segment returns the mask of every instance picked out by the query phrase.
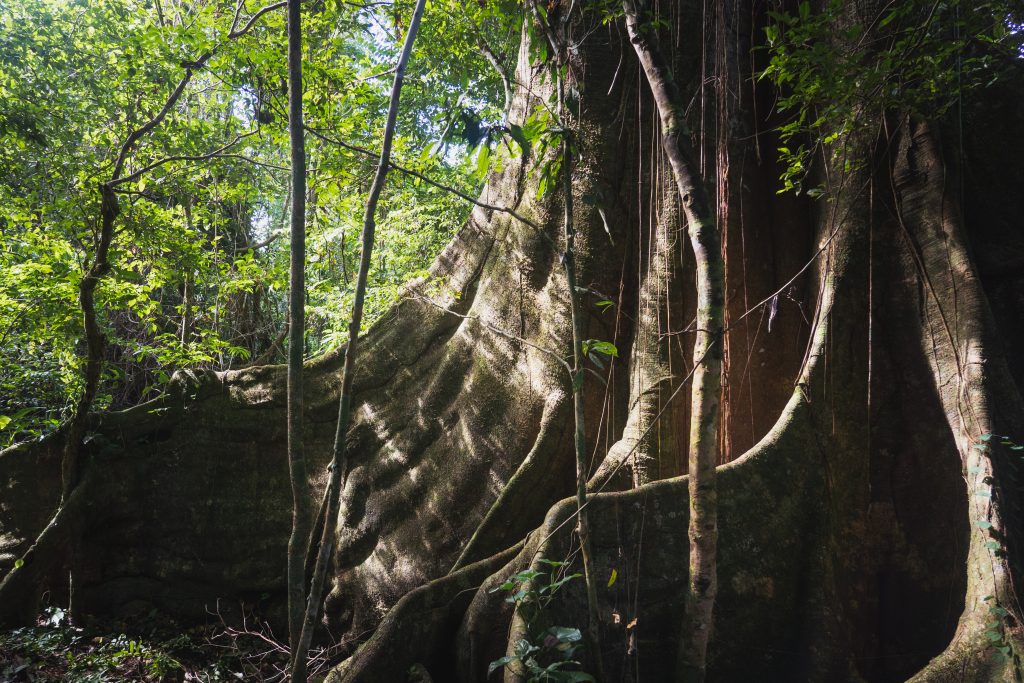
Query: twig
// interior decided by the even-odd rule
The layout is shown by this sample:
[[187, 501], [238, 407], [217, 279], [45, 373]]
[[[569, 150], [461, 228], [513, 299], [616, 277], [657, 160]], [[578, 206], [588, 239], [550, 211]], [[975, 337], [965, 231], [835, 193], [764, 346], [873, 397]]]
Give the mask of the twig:
[[[416, 178], [432, 186], [452, 194], [470, 203], [483, 209], [505, 213], [526, 225], [542, 236], [551, 246], [555, 246], [554, 241], [540, 225], [518, 213], [515, 209], [491, 204], [477, 200], [455, 188], [435, 180], [419, 172], [390, 161], [389, 166], [400, 173]], [[307, 125], [306, 130], [322, 140], [369, 157], [375, 158], [379, 156], [376, 152], [344, 141], [325, 134]]]
[[231, 141], [208, 153], [199, 155], [176, 155], [164, 158], [150, 164], [128, 175], [115, 178], [107, 183], [108, 187], [114, 188], [122, 184], [135, 181], [148, 172], [168, 163], [176, 161], [203, 161], [222, 156], [228, 156], [221, 153], [237, 144], [243, 139], [256, 134], [259, 130], [254, 130], [243, 134], [239, 134]]
[[249, 32], [257, 20], [265, 14], [271, 11], [285, 7], [287, 4], [287, 0], [283, 0], [264, 7], [257, 11], [241, 29], [236, 29], [239, 18], [240, 11], [246, 3], [242, 0], [236, 9], [231, 31], [227, 34], [229, 38], [234, 39], [242, 36]]

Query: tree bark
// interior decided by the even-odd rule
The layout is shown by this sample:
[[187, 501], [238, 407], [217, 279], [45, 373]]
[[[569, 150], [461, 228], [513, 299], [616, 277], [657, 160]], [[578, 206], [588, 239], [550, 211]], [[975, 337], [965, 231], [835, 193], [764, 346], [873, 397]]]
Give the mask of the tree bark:
[[696, 338], [693, 354], [692, 401], [688, 458], [690, 516], [689, 591], [676, 680], [699, 682], [705, 680], [707, 649], [712, 627], [714, 602], [717, 589], [716, 551], [717, 547], [717, 495], [715, 481], [719, 442], [719, 412], [722, 366], [722, 344], [724, 313], [724, 272], [721, 254], [721, 239], [706, 191], [704, 179], [700, 176], [684, 115], [685, 104], [651, 26], [649, 11], [638, 2], [625, 1], [626, 26], [652, 92], [661, 122], [662, 145], [672, 171], [683, 206], [696, 262], [697, 294]]
[[[1011, 79], [965, 109], [964, 140], [947, 133], [943, 121], [891, 123], [878, 139], [841, 140], [829, 162], [824, 199], [776, 195], [775, 121], [753, 118], [754, 106], [735, 111], [752, 135], [734, 137], [727, 179], [743, 206], [728, 211], [728, 306], [733, 364], [723, 370], [756, 406], [723, 416], [722, 429], [752, 448], [719, 469], [716, 623], [707, 649], [707, 677], [715, 680], [1012, 681], [1015, 666], [991, 642], [1019, 653], [1019, 609], [1011, 591], [1020, 570], [1020, 497], [1013, 450], [973, 448], [984, 432], [1020, 437], [1021, 323], [1020, 230], [1021, 81]], [[566, 390], [564, 365], [549, 351], [570, 348], [574, 328], [556, 241], [563, 224], [560, 197], [537, 197], [533, 160], [511, 159], [490, 177], [482, 202], [422, 282], [410, 283], [406, 298], [348, 349], [360, 367], [350, 386], [351, 426], [343, 436], [348, 463], [336, 515], [324, 523], [334, 547], [325, 614], [329, 629], [354, 655], [330, 676], [345, 683], [398, 679], [415, 664], [440, 681], [481, 681], [518, 638], [539, 638], [494, 588], [543, 559], [570, 558], [577, 509], [573, 398]], [[580, 156], [573, 176], [575, 204], [577, 276], [587, 320], [581, 337], [613, 340], [622, 355], [601, 378], [585, 377], [585, 436], [598, 460], [613, 451], [586, 491], [606, 681], [669, 680], [674, 674], [688, 584], [690, 483], [672, 449], [689, 440], [696, 309], [694, 250], [670, 231], [684, 207], [660, 136], [664, 129], [633, 47], [616, 27], [581, 32]], [[289, 533], [285, 369], [276, 366], [176, 376], [169, 396], [129, 411], [90, 418], [98, 436], [83, 451], [82, 471], [120, 474], [91, 480], [75, 583], [82, 611], [122, 616], [154, 607], [184, 620], [202, 620], [205, 606], [242, 600], [278, 624], [288, 624], [282, 558]], [[37, 503], [60, 497], [59, 438], [0, 453], [0, 482], [10, 482], [0, 507], [0, 565], [6, 570], [49, 522]], [[307, 364], [304, 432], [314, 495], [323, 496], [333, 450], [344, 349]], [[700, 86], [700, 3], [662, 5], [662, 48], [688, 99]], [[510, 121], [522, 122], [553, 87], [521, 47]], [[568, 582], [545, 613], [543, 626], [583, 626], [589, 618], [585, 585]], [[621, 476], [640, 452], [653, 459], [646, 475]], [[767, 111], [772, 94], [764, 81], [755, 84], [759, 112]], [[774, 297], [780, 302], [769, 333], [767, 323]], [[55, 577], [43, 577], [39, 586], [60, 589]], [[0, 599], [0, 615], [18, 601]]]
[[287, 9], [288, 55], [289, 133], [290, 142], [292, 203], [290, 221], [290, 258], [288, 351], [287, 362], [287, 448], [292, 497], [292, 530], [289, 538], [287, 560], [289, 643], [293, 654], [291, 672], [293, 680], [301, 682], [306, 680], [306, 652], [300, 645], [306, 602], [306, 552], [312, 528], [311, 494], [303, 445], [303, 368], [305, 345], [305, 210], [306, 188], [305, 131], [303, 121], [303, 111], [301, 3], [297, 0], [289, 0]]

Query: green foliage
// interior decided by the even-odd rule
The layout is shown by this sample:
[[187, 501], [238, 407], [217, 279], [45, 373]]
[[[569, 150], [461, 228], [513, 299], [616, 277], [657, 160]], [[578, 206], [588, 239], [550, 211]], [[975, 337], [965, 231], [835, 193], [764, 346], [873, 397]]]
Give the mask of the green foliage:
[[855, 16], [841, 0], [826, 0], [821, 11], [812, 11], [811, 2], [802, 0], [795, 13], [769, 12], [770, 22], [765, 31], [769, 62], [762, 74], [781, 88], [775, 109], [787, 117], [780, 127], [779, 158], [784, 167], [780, 192], [791, 190], [817, 195], [822, 189], [805, 187], [809, 166], [821, 146], [838, 150], [850, 135], [878, 135], [878, 131], [864, 128], [877, 123], [877, 113], [890, 114], [896, 121], [906, 116], [936, 118], [946, 113], [971, 90], [995, 82], [1005, 61], [1015, 61], [1021, 47], [1020, 18], [1016, 3], [915, 0], [884, 4], [874, 16]]
[[267, 630], [256, 631], [207, 626], [181, 630], [163, 620], [158, 627], [145, 617], [132, 625], [95, 623], [79, 626], [70, 623], [63, 608], [50, 607], [38, 618], [36, 626], [0, 632], [0, 681], [33, 681], [37, 683], [114, 683], [125, 681], [148, 683], [186, 680], [216, 683], [245, 680], [280, 680], [282, 667], [287, 661], [287, 649], [276, 642]]
[[[180, 639], [154, 645], [122, 634], [108, 636], [87, 634], [83, 629], [71, 627], [67, 622], [65, 611], [59, 608], [49, 608], [37, 627], [17, 629], [0, 635], [0, 680], [71, 681], [102, 683], [124, 680], [155, 681], [166, 680], [176, 672], [184, 676], [183, 665], [171, 652], [182, 644]], [[30, 673], [33, 678], [22, 678]]]
[[[77, 287], [94, 251], [99, 218], [99, 184], [109, 179], [125, 137], [157, 113], [190, 64], [212, 50], [206, 67], [195, 72], [179, 103], [126, 156], [124, 175], [159, 164], [118, 189], [121, 208], [110, 256], [112, 267], [97, 291], [97, 308], [108, 345], [98, 409], [124, 407], [158, 395], [176, 370], [188, 367], [227, 369], [252, 361], [273, 362], [283, 357], [288, 265], [286, 230], [289, 204], [284, 11], [268, 12], [240, 39], [227, 34], [250, 19], [244, 10], [234, 23], [238, 2], [207, 0], [170, 7], [128, 0], [0, 2], [0, 447], [50, 431], [71, 413], [81, 388], [83, 345]], [[304, 104], [309, 155], [307, 356], [330, 349], [344, 337], [353, 290], [365, 189], [374, 171], [394, 59], [411, 3], [401, 0], [393, 4], [315, 3], [304, 7], [305, 53]], [[519, 36], [515, 3], [462, 4], [446, 0], [426, 25], [406, 79], [394, 160], [471, 195], [483, 179], [473, 168], [494, 166], [498, 142], [506, 139], [501, 76], [478, 49], [484, 41], [510, 74]], [[404, 282], [421, 275], [468, 214], [468, 205], [447, 193], [393, 171], [382, 203], [364, 325], [370, 325], [401, 296]], [[483, 152], [458, 139], [455, 124], [465, 115], [486, 132]], [[221, 154], [197, 160], [232, 142]]]
[[[582, 645], [582, 635], [578, 628], [551, 626], [532, 634], [531, 639], [520, 639], [513, 645], [513, 653], [491, 662], [488, 668], [488, 677], [504, 667], [511, 666], [525, 674], [529, 683], [577, 683], [596, 680], [591, 675], [575, 669], [580, 663], [572, 658]], [[533, 631], [545, 609], [564, 585], [583, 575], [578, 573], [567, 573], [567, 563], [549, 560], [542, 558], [540, 562], [551, 568], [548, 573], [530, 569], [520, 572], [490, 592], [506, 591], [508, 595], [505, 600], [516, 605], [517, 611], [525, 618], [529, 630]]]
[[609, 359], [618, 357], [618, 349], [612, 342], [589, 339], [583, 341], [581, 345], [583, 355], [588, 358], [599, 368], [604, 368], [604, 363]]
[[985, 597], [985, 601], [989, 606], [990, 619], [986, 624], [985, 636], [997, 659], [1003, 662], [1009, 661], [1012, 651], [1011, 643], [1008, 637], [1008, 626], [1007, 619], [1009, 612], [999, 605], [995, 597], [990, 595]]

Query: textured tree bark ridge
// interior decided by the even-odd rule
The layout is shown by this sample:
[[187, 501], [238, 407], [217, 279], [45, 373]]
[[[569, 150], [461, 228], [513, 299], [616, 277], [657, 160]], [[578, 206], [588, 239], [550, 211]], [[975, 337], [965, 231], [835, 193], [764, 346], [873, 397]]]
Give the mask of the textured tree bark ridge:
[[[766, 155], [776, 145], [769, 132], [730, 141], [729, 183], [742, 200], [725, 223], [728, 410], [722, 420], [736, 459], [718, 468], [718, 588], [708, 661], [709, 680], [1003, 681], [1015, 675], [987, 637], [994, 605], [1004, 609], [1000, 640], [1020, 653], [1017, 584], [1021, 557], [1019, 492], [1013, 452], [974, 448], [985, 432], [1024, 438], [1024, 355], [1014, 352], [1024, 328], [1021, 136], [1024, 85], [1014, 81], [965, 112], [964, 140], [938, 122], [890, 122], [887, 139], [845, 142], [835, 153], [827, 201], [773, 194], [778, 170]], [[329, 678], [337, 682], [399, 680], [417, 663], [439, 681], [484, 681], [488, 664], [545, 625], [585, 626], [588, 608], [581, 581], [567, 583], [538, 624], [527, 624], [494, 588], [521, 569], [576, 555], [571, 389], [563, 366], [572, 338], [564, 274], [549, 240], [503, 213], [476, 210], [421, 283], [360, 341], [348, 450], [350, 466], [341, 508], [326, 616], [334, 635], [360, 646]], [[659, 150], [658, 117], [630, 46], [612, 32], [595, 31], [579, 56], [586, 65], [579, 133], [587, 149], [575, 173], [578, 275], [588, 316], [585, 337], [615, 342], [621, 360], [586, 380], [588, 444], [595, 444], [588, 504], [600, 609], [603, 670], [610, 681], [666, 680], [673, 674], [688, 575], [688, 500], [684, 446], [689, 440], [688, 376], [693, 367], [694, 265], [667, 161]], [[167, 396], [125, 412], [94, 416], [82, 455], [79, 513], [38, 540], [35, 563], [10, 571], [49, 521], [60, 495], [60, 437], [0, 452], [0, 571], [26, 588], [23, 600], [0, 603], [3, 623], [29, 619], [33, 593], [62, 591], [61, 538], [81, 532], [75, 555], [76, 602], [87, 614], [145, 614], [153, 607], [187, 621], [247, 606], [285, 624], [285, 556], [290, 520], [283, 366], [177, 376]], [[305, 441], [315, 501], [327, 478], [343, 350], [306, 364]], [[537, 199], [536, 178], [525, 163], [510, 159], [483, 191], [488, 204], [512, 207], [557, 237], [562, 203], [558, 194]], [[549, 88], [522, 48], [510, 116], [521, 121]], [[679, 2], [665, 15], [683, 46], [699, 45], [700, 7]], [[671, 56], [683, 93], [700, 83], [699, 55], [684, 49]], [[736, 129], [753, 128], [750, 107], [737, 112]], [[769, 334], [769, 300], [782, 288]], [[616, 303], [604, 313], [594, 305], [599, 295]]]

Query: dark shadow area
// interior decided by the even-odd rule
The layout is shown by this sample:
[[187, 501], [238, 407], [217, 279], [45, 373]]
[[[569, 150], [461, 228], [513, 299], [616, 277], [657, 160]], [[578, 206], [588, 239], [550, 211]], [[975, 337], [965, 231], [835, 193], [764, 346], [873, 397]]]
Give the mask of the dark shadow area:
[[906, 293], [916, 288], [915, 274], [883, 237], [899, 227], [888, 223], [875, 232], [875, 283], [901, 283], [875, 289], [870, 408], [871, 416], [870, 505], [863, 527], [862, 551], [852, 557], [864, 581], [851, 592], [851, 640], [854, 644], [857, 670], [868, 682], [887, 683], [907, 680], [947, 647], [953, 636], [964, 605], [969, 534], [966, 492], [960, 457], [938, 397], [918, 332], [916, 301]]

